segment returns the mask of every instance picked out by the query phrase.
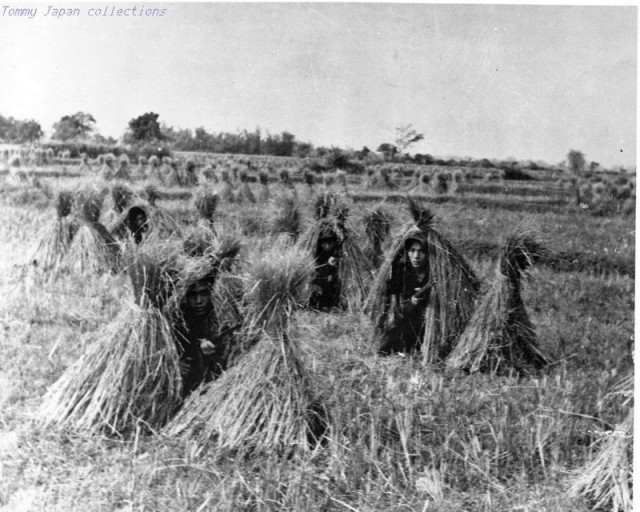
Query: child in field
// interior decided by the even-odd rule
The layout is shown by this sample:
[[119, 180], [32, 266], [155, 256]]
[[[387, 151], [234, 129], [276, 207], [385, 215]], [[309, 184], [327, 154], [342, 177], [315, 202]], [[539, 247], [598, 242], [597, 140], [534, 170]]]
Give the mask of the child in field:
[[227, 360], [234, 328], [227, 328], [220, 330], [211, 295], [214, 282], [212, 278], [202, 278], [189, 286], [181, 306], [182, 319], [176, 325], [176, 336], [180, 354], [184, 396], [188, 395], [202, 383], [213, 380], [226, 368]]
[[328, 228], [322, 231], [319, 237], [315, 255], [316, 267], [316, 273], [312, 283], [312, 292], [309, 304], [310, 308], [323, 311], [327, 311], [341, 307], [341, 286], [339, 274], [339, 269], [341, 253], [341, 248], [339, 243], [337, 234], [332, 230]]
[[419, 350], [421, 341], [424, 336], [425, 322], [425, 312], [429, 296], [429, 291], [433, 283], [429, 278], [428, 258], [425, 245], [426, 241], [418, 238], [408, 238], [405, 244], [405, 254], [393, 269], [390, 281], [387, 286], [388, 294], [386, 298], [389, 313], [384, 322], [379, 326], [381, 330], [380, 343], [378, 350], [380, 354], [386, 355], [396, 352], [413, 352]]

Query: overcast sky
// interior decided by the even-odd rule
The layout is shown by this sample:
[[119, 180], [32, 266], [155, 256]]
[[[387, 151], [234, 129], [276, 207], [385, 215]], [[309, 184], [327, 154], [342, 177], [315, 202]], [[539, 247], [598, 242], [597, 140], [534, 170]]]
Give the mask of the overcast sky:
[[[56, 3], [57, 7], [79, 7], [80, 17], [57, 19], [45, 15], [47, 3], [2, 3], [13, 8], [38, 7], [34, 19], [10, 16], [0, 8], [0, 115], [36, 119], [49, 134], [53, 123], [64, 115], [82, 111], [92, 113], [102, 134], [121, 137], [130, 119], [149, 111], [160, 113], [160, 120], [175, 127], [221, 132], [260, 127], [271, 132], [291, 131], [299, 139], [319, 145], [374, 149], [393, 138], [396, 126], [412, 123], [426, 138], [410, 150], [440, 156], [534, 159], [556, 164], [572, 149], [584, 151], [586, 158], [608, 166], [636, 164], [637, 7], [387, 4], [245, 4]], [[164, 17], [89, 17], [88, 9], [106, 6], [167, 9]]]

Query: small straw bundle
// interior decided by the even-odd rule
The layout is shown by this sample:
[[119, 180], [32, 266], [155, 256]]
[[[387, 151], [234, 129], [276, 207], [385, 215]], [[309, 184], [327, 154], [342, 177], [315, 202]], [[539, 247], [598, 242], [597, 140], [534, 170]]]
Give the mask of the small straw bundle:
[[121, 183], [115, 183], [111, 188], [111, 198], [114, 210], [118, 214], [122, 214], [129, 205], [133, 199], [134, 193], [132, 189], [125, 184]]
[[351, 311], [359, 309], [364, 301], [371, 274], [369, 261], [361, 249], [362, 244], [357, 235], [356, 231], [348, 221], [349, 210], [347, 206], [338, 202], [337, 196], [330, 194], [323, 194], [317, 199], [315, 204], [316, 222], [305, 232], [300, 241], [301, 246], [315, 256], [317, 252], [320, 236], [324, 232], [329, 231], [335, 234], [340, 252], [338, 276], [340, 283], [341, 306], [348, 306]]
[[118, 163], [118, 168], [113, 176], [115, 179], [128, 181], [131, 180], [131, 173], [128, 155], [124, 154], [120, 156]]
[[249, 186], [248, 182], [243, 179], [241, 184], [236, 195], [236, 202], [240, 204], [247, 203], [254, 204], [256, 200], [255, 196], [251, 190]]
[[378, 327], [384, 325], [391, 314], [389, 307], [389, 292], [391, 281], [400, 278], [405, 267], [408, 263], [405, 246], [409, 239], [419, 239], [427, 250], [428, 274], [434, 283], [428, 294], [424, 333], [421, 345], [422, 361], [426, 364], [445, 359], [462, 333], [473, 311], [474, 304], [480, 285], [479, 280], [461, 253], [434, 227], [434, 215], [408, 197], [408, 205], [414, 221], [394, 242], [385, 260], [375, 278], [365, 305], [365, 311], [369, 313]]
[[287, 195], [276, 199], [276, 203], [279, 207], [272, 222], [271, 232], [275, 234], [283, 233], [289, 235], [295, 243], [301, 231], [301, 216], [297, 198], [293, 195]]
[[584, 465], [573, 472], [569, 489], [569, 495], [573, 497], [582, 497], [588, 500], [595, 510], [600, 509], [629, 512], [633, 510], [632, 496], [633, 466], [633, 423], [634, 409], [632, 405], [634, 397], [634, 376], [631, 370], [604, 398], [611, 398], [622, 396], [621, 406], [629, 409], [626, 417], [622, 423], [616, 426], [612, 432], [603, 432], [603, 436], [596, 440], [592, 445], [597, 451]]
[[309, 379], [303, 366], [296, 342], [289, 337], [289, 319], [297, 304], [305, 302], [309, 280], [313, 271], [313, 263], [308, 254], [300, 249], [274, 246], [270, 252], [261, 254], [250, 266], [251, 275], [247, 277], [247, 294], [250, 323], [247, 333], [260, 333], [259, 341], [230, 369], [215, 381], [205, 386], [200, 393], [192, 394], [180, 412], [165, 431], [169, 435], [179, 435], [196, 441], [200, 452], [209, 447], [236, 451], [279, 451], [308, 450], [321, 434], [318, 427], [322, 422], [318, 415], [319, 407], [315, 405], [311, 394]]
[[163, 426], [174, 413], [181, 399], [181, 386], [179, 357], [172, 335], [171, 327], [161, 311], [171, 291], [171, 261], [154, 260], [148, 253], [134, 252], [127, 270], [131, 280], [135, 302], [124, 301], [122, 310], [116, 318], [97, 333], [95, 341], [89, 348], [60, 378], [49, 390], [40, 409], [40, 417], [45, 427], [55, 427], [93, 434], [104, 433], [125, 435], [141, 427], [154, 430]]
[[78, 223], [76, 219], [70, 215], [73, 208], [74, 198], [72, 192], [64, 190], [59, 192], [56, 198], [56, 210], [57, 216], [55, 221], [40, 242], [32, 260], [38, 264], [43, 272], [48, 273], [52, 276], [56, 275], [61, 266], [71, 244], [72, 240], [78, 229]]
[[539, 369], [547, 364], [547, 358], [541, 351], [537, 344], [535, 331], [526, 311], [522, 297], [522, 282], [537, 259], [545, 252], [542, 246], [530, 232], [523, 231], [512, 234], [503, 249], [496, 271], [496, 276], [488, 291], [480, 300], [460, 339], [448, 359], [447, 365], [452, 368], [469, 370], [470, 372], [483, 371], [498, 373], [513, 367], [517, 372], [525, 372], [532, 368]]
[[116, 171], [114, 167], [114, 163], [115, 157], [113, 154], [106, 154], [104, 155], [100, 155], [103, 165], [100, 171], [100, 175], [103, 180], [108, 181], [114, 178]]
[[196, 191], [194, 195], [193, 202], [194, 207], [198, 214], [200, 219], [203, 219], [209, 226], [213, 226], [214, 218], [218, 204], [218, 197], [217, 193], [204, 188], [203, 188]]
[[80, 225], [70, 245], [65, 262], [66, 267], [82, 275], [86, 273], [99, 274], [106, 272], [116, 272], [120, 266], [120, 244], [98, 220], [100, 216], [102, 205], [102, 197], [96, 194], [85, 199], [81, 207], [81, 212], [79, 216]]
[[373, 210], [369, 212], [362, 218], [365, 226], [365, 232], [369, 241], [369, 245], [367, 249], [367, 256], [373, 269], [378, 269], [382, 262], [382, 245], [390, 232], [391, 222], [391, 216], [379, 206]]
[[633, 407], [631, 407], [624, 421], [616, 426], [614, 430], [596, 441], [596, 445], [599, 449], [595, 457], [583, 467], [576, 471], [573, 481], [569, 490], [569, 495], [576, 497], [583, 497], [593, 504], [593, 510], [605, 510], [631, 512], [633, 508], [632, 488], [633, 448]]
[[259, 181], [261, 186], [258, 198], [260, 202], [266, 202], [271, 199], [271, 195], [269, 187], [269, 178], [268, 173], [263, 171], [259, 171]]

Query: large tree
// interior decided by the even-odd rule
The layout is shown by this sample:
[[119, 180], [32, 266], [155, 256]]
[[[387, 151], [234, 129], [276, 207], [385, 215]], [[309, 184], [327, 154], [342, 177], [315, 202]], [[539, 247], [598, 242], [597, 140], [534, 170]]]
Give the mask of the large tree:
[[15, 143], [19, 144], [27, 142], [35, 142], [41, 138], [43, 134], [40, 124], [33, 120], [17, 120], [11, 117], [5, 118], [0, 115], [0, 139], [8, 143]]
[[64, 141], [80, 139], [86, 139], [94, 132], [96, 121], [92, 115], [84, 112], [77, 112], [76, 114], [68, 115], [63, 117], [53, 125], [53, 130], [52, 139]]
[[567, 156], [568, 165], [571, 171], [575, 174], [579, 174], [583, 172], [586, 164], [586, 161], [583, 153], [579, 151], [574, 150], [570, 150]]
[[129, 131], [125, 136], [125, 140], [128, 142], [142, 142], [147, 141], [162, 140], [165, 138], [158, 122], [159, 114], [150, 112], [128, 121]]

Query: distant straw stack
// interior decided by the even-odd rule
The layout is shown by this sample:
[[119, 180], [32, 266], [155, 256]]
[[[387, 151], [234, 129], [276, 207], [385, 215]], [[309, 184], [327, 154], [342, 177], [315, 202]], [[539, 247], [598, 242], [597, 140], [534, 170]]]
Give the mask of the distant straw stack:
[[522, 284], [533, 264], [545, 252], [543, 247], [530, 232], [516, 232], [509, 237], [501, 255], [496, 272], [496, 276], [488, 291], [480, 300], [460, 339], [448, 359], [447, 365], [452, 368], [467, 370], [471, 372], [486, 371], [493, 373], [501, 373], [510, 369], [522, 372], [541, 368], [547, 364], [547, 358], [538, 346], [535, 331], [527, 313], [522, 296]]
[[378, 207], [369, 212], [362, 218], [365, 226], [365, 230], [369, 243], [366, 254], [371, 263], [372, 269], [377, 269], [381, 266], [383, 256], [382, 245], [390, 233], [391, 221], [390, 215], [380, 207]]
[[307, 252], [298, 249], [275, 246], [270, 252], [261, 254], [249, 265], [250, 273], [246, 281], [246, 287], [250, 325], [246, 332], [247, 336], [259, 336], [259, 341], [232, 367], [217, 380], [205, 386], [201, 393], [192, 395], [165, 431], [170, 436], [178, 435], [195, 441], [201, 452], [208, 448], [247, 452], [264, 450], [279, 451], [308, 450], [323, 432], [323, 422], [317, 411], [321, 410], [314, 401], [310, 389], [309, 378], [302, 363], [297, 344], [289, 335], [289, 319], [297, 305], [305, 302], [309, 281], [313, 272], [313, 263]]
[[297, 198], [293, 195], [286, 195], [276, 199], [278, 207], [274, 218], [272, 222], [271, 232], [274, 234], [279, 234], [283, 233], [289, 235], [293, 241], [296, 241], [301, 231], [301, 216]]
[[77, 219], [71, 215], [74, 200], [73, 193], [66, 190], [59, 192], [56, 198], [56, 218], [52, 226], [48, 228], [44, 236], [41, 240], [32, 259], [44, 273], [54, 276], [61, 267], [70, 246], [73, 238], [79, 227]]
[[82, 275], [87, 274], [98, 274], [118, 271], [120, 266], [120, 256], [121, 246], [103, 225], [98, 221], [103, 204], [102, 197], [96, 193], [84, 198], [79, 216], [80, 225], [70, 245], [65, 262], [65, 266], [73, 271]]
[[460, 337], [472, 313], [475, 300], [481, 283], [463, 256], [435, 227], [434, 216], [429, 210], [422, 208], [409, 197], [408, 206], [414, 220], [394, 242], [372, 285], [364, 310], [369, 313], [378, 327], [384, 325], [390, 316], [388, 291], [390, 283], [399, 278], [402, 274], [404, 265], [408, 265], [405, 245], [407, 241], [414, 238], [422, 241], [427, 251], [428, 273], [434, 283], [429, 292], [425, 317], [425, 332], [421, 343], [422, 361], [427, 364], [446, 358]]
[[199, 188], [193, 196], [193, 205], [200, 219], [204, 220], [212, 228], [215, 219], [215, 215], [218, 204], [218, 197], [217, 193], [205, 188]]
[[259, 176], [259, 181], [261, 186], [259, 194], [259, 198], [258, 198], [260, 202], [268, 202], [271, 198], [271, 194], [269, 188], [269, 177], [267, 173], [263, 171], [260, 171]]
[[154, 430], [163, 426], [176, 410], [181, 398], [180, 364], [170, 325], [161, 311], [171, 291], [171, 262], [152, 258], [150, 253], [134, 253], [127, 269], [133, 289], [133, 300], [124, 300], [119, 315], [96, 334], [93, 342], [85, 353], [49, 389], [40, 410], [40, 416], [43, 426], [94, 434], [104, 433], [125, 436], [139, 429]]

